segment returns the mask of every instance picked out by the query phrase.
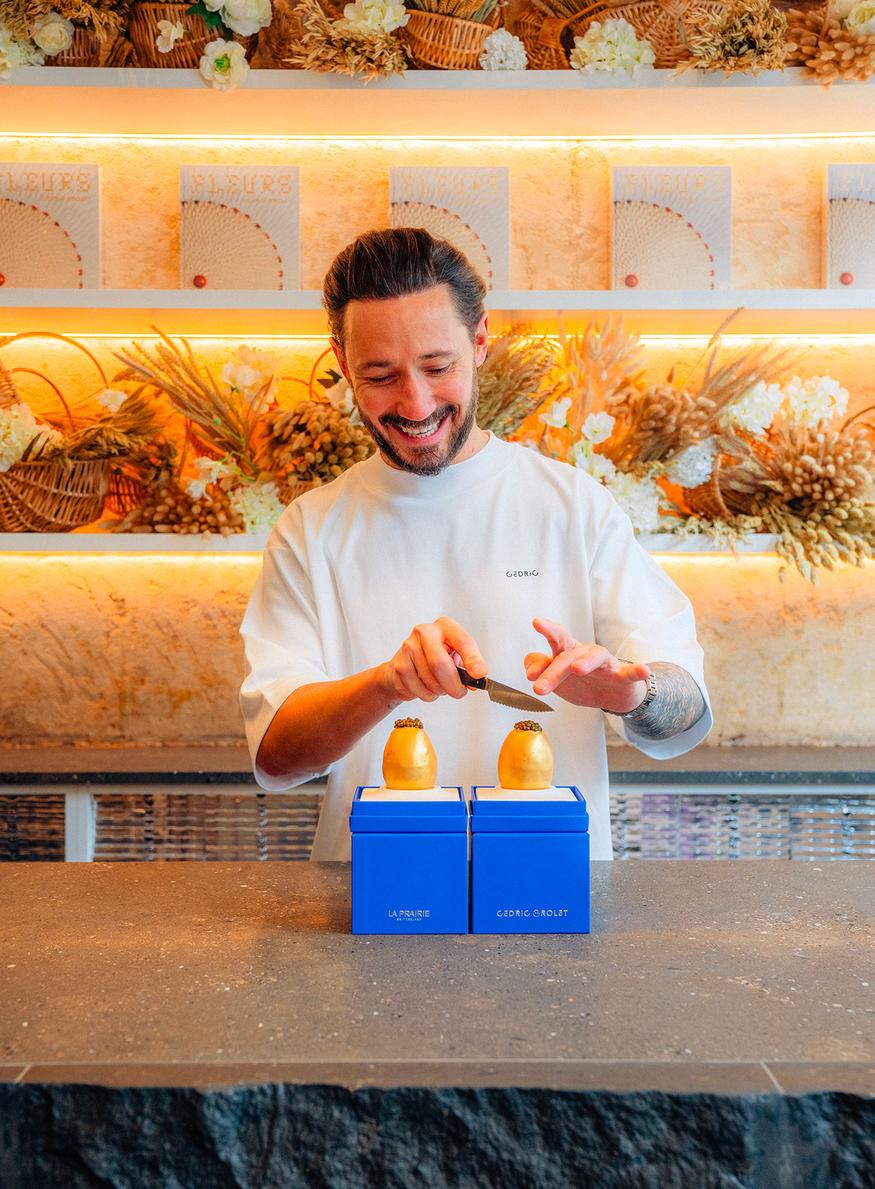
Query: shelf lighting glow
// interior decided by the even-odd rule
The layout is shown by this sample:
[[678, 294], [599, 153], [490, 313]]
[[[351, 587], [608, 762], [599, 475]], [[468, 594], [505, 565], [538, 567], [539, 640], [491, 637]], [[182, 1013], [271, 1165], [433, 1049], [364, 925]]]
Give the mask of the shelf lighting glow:
[[329, 145], [333, 148], [358, 149], [369, 145], [402, 150], [421, 144], [450, 146], [469, 145], [473, 147], [494, 146], [527, 150], [541, 146], [574, 148], [582, 144], [617, 145], [646, 148], [699, 147], [707, 149], [717, 145], [742, 149], [750, 145], [792, 146], [801, 143], [846, 143], [853, 146], [875, 144], [875, 133], [727, 133], [654, 136], [584, 133], [574, 137], [567, 136], [430, 135], [402, 138], [397, 136], [312, 134], [292, 136], [235, 134], [229, 133], [223, 136], [169, 133], [156, 134], [83, 132], [69, 133], [22, 131], [5, 131], [0, 134], [0, 145], [5, 141], [42, 141], [75, 143], [189, 144], [219, 148], [232, 144], [259, 146]]

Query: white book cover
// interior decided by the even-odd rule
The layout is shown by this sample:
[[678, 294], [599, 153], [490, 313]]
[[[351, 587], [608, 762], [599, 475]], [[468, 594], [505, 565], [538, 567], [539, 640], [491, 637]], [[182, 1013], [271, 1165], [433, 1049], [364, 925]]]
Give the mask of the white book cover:
[[875, 289], [875, 164], [837, 164], [827, 166], [826, 179], [823, 268], [825, 288], [852, 288]]
[[100, 166], [84, 164], [0, 164], [0, 272], [3, 288], [97, 288], [101, 286]]
[[503, 167], [394, 167], [390, 169], [390, 219], [392, 227], [423, 227], [437, 237], [446, 239], [462, 252], [491, 289], [509, 289], [509, 191], [508, 170]]
[[276, 290], [300, 289], [300, 214], [299, 171], [297, 166], [191, 166], [180, 167], [180, 288]]
[[731, 287], [731, 168], [727, 166], [654, 166], [632, 167], [622, 166], [612, 170], [612, 289], [705, 290]]

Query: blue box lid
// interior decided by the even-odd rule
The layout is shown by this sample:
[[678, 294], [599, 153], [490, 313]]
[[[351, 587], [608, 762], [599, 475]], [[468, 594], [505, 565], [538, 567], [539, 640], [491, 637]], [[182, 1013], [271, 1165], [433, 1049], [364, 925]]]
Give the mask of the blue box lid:
[[358, 786], [351, 804], [350, 827], [351, 833], [411, 833], [416, 832], [445, 833], [466, 832], [468, 827], [468, 809], [462, 788], [458, 786], [445, 786], [457, 795], [454, 800], [432, 801], [416, 799], [416, 792], [410, 792], [410, 800], [380, 801], [362, 799], [362, 793], [380, 786]]
[[561, 801], [540, 799], [536, 790], [532, 792], [530, 800], [483, 800], [478, 795], [479, 791], [493, 788], [496, 786], [474, 786], [472, 790], [471, 813], [471, 832], [588, 832], [588, 814], [585, 800], [576, 786], [555, 786], [561, 790], [569, 790], [573, 795], [573, 800]]

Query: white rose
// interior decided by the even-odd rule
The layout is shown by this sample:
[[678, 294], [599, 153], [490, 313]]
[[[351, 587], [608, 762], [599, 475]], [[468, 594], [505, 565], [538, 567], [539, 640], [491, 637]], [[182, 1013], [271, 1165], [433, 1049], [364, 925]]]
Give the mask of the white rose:
[[845, 21], [849, 14], [860, 0], [832, 0], [830, 7], [830, 14], [836, 19], [840, 21]]
[[241, 35], [250, 35], [256, 33], [260, 28], [268, 26], [271, 22], [272, 16], [271, 0], [225, 0], [221, 15], [224, 24], [233, 31]]
[[861, 35], [875, 35], [875, 2], [871, 0], [862, 0], [851, 9], [845, 21], [846, 26]]
[[227, 42], [221, 39], [217, 39], [207, 44], [199, 65], [200, 74], [212, 87], [222, 90], [229, 90], [234, 88], [245, 79], [250, 69], [242, 46], [235, 42]]
[[33, 25], [31, 32], [31, 37], [39, 49], [48, 55], [53, 56], [69, 48], [72, 43], [74, 28], [73, 24], [56, 12], [51, 12], [38, 18]]

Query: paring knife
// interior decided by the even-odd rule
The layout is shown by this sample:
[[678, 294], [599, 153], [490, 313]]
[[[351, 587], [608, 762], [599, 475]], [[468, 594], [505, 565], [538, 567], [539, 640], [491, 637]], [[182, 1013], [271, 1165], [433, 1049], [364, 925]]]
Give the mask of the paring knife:
[[475, 679], [462, 668], [457, 666], [457, 670], [462, 683], [469, 688], [484, 690], [487, 694], [491, 701], [516, 709], [537, 713], [552, 712], [554, 708], [541, 700], [514, 688], [488, 678]]

